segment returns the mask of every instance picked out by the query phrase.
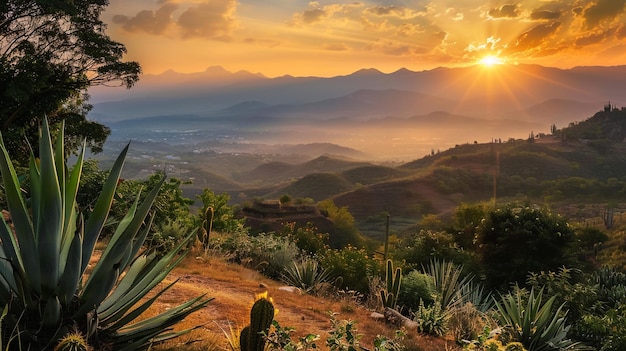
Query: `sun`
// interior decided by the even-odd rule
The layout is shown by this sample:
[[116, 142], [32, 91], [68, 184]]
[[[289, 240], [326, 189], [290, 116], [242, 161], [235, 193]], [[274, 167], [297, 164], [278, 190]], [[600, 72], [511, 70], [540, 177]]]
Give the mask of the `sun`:
[[500, 65], [504, 63], [504, 60], [496, 56], [492, 55], [487, 55], [478, 61], [478, 63], [486, 67], [494, 67], [492, 66]]

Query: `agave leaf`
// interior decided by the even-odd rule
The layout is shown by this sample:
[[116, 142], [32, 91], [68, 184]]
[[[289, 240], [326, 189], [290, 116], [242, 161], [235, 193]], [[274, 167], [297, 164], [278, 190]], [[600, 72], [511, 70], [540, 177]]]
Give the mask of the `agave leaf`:
[[115, 320], [119, 318], [167, 276], [172, 269], [186, 256], [181, 254], [175, 261], [174, 257], [195, 237], [195, 233], [191, 233], [175, 248], [165, 256], [158, 260], [143, 256], [134, 261], [126, 275], [119, 283], [114, 292], [103, 302], [98, 311], [103, 320]]
[[42, 293], [46, 296], [52, 295], [56, 289], [61, 273], [59, 269], [59, 260], [61, 245], [61, 234], [64, 226], [63, 215], [63, 204], [62, 197], [56, 165], [47, 121], [44, 121], [42, 129], [43, 136], [39, 139], [40, 167], [40, 177], [39, 188], [32, 188], [31, 192], [39, 192], [40, 200], [39, 204], [41, 207], [38, 218], [35, 223], [37, 224], [36, 229], [37, 244], [39, 252], [39, 260], [41, 276]]
[[130, 144], [127, 144], [116, 160], [102, 189], [95, 206], [89, 217], [85, 227], [85, 235], [83, 243], [83, 255], [82, 260], [81, 273], [84, 273], [90, 258], [93, 254], [96, 242], [104, 225], [108, 216], [117, 185]]
[[114, 323], [107, 326], [108, 330], [116, 331], [121, 328], [128, 324], [134, 320], [144, 312], [164, 293], [169, 290], [172, 286], [178, 282], [178, 279], [162, 289], [158, 292], [151, 298], [119, 319]]
[[[10, 248], [6, 252], [12, 261], [12, 266], [16, 268], [20, 271], [20, 276], [24, 279], [28, 279], [28, 286], [33, 289], [35, 293], [40, 293], [40, 276], [39, 259], [34, 234], [33, 226], [25, 202], [22, 197], [20, 184], [14, 168], [4, 144], [1, 134], [0, 135], [0, 171], [4, 188], [7, 204], [15, 230], [15, 237], [6, 223], [3, 227], [9, 230], [0, 230], [1, 239], [5, 248]], [[24, 275], [25, 270], [29, 272], [28, 276]]]
[[127, 326], [118, 330], [118, 340], [122, 345], [133, 340], [139, 340], [149, 336], [152, 338], [164, 332], [171, 326], [177, 323], [190, 314], [206, 306], [213, 298], [205, 299], [205, 294], [197, 297], [158, 315]]
[[[85, 148], [85, 142], [83, 142], [82, 148], [78, 156], [78, 158], [71, 172], [68, 180], [64, 186], [64, 212], [65, 224], [62, 233], [62, 239], [60, 259], [60, 268], [61, 272], [64, 272], [71, 245], [73, 245], [76, 229], [76, 225], [78, 217], [76, 201], [82, 170]], [[81, 247], [82, 245], [82, 237], [81, 239]]]
[[80, 228], [75, 234], [70, 247], [63, 273], [60, 279], [58, 290], [62, 305], [67, 306], [70, 304], [78, 288], [81, 275], [80, 271], [82, 255], [82, 244], [84, 227], [82, 217], [81, 215]]
[[114, 268], [107, 275], [103, 276], [103, 280], [99, 281], [98, 284], [99, 289], [83, 290], [79, 298], [80, 306], [75, 313], [73, 317], [85, 315], [90, 311], [96, 309], [107, 296], [115, 284], [118, 278], [120, 273], [118, 269]]

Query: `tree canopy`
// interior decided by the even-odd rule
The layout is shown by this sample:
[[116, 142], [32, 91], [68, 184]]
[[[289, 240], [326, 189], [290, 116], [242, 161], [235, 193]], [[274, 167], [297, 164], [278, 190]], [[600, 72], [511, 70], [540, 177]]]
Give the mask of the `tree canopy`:
[[41, 119], [46, 115], [51, 124], [66, 119], [66, 141], [69, 149], [86, 139], [92, 151], [99, 151], [110, 131], [106, 126], [87, 119], [86, 114], [92, 108], [88, 103], [87, 87], [98, 85], [118, 85], [130, 88], [138, 79], [141, 67], [135, 62], [125, 62], [121, 59], [126, 52], [124, 45], [110, 39], [105, 33], [106, 26], [100, 19], [101, 14], [108, 4], [108, 0], [9, 0], [0, 3], [0, 130], [11, 155], [25, 160], [29, 154], [25, 136], [34, 147]]

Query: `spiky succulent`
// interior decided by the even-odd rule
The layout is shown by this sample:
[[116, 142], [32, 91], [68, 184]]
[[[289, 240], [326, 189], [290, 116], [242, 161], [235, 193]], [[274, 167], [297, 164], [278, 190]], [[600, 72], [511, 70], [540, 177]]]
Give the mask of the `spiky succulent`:
[[128, 145], [119, 155], [92, 211], [84, 215], [77, 210], [76, 199], [83, 161], [84, 147], [71, 171], [67, 168], [64, 156], [63, 127], [58, 134], [54, 148], [48, 123], [44, 121], [39, 142], [39, 158], [31, 155], [28, 190], [23, 192], [18, 176], [0, 136], [0, 170], [12, 226], [3, 219], [0, 225], [0, 306], [8, 306], [8, 313], [2, 321], [2, 332], [12, 334], [11, 340], [25, 349], [36, 350], [50, 349], [76, 324], [90, 344], [117, 350], [136, 350], [181, 335], [189, 330], [173, 332], [171, 327], [190, 314], [205, 306], [211, 299], [200, 296], [156, 316], [131, 324], [154, 303], [159, 296], [174, 284], [168, 285], [145, 298], [182, 259], [181, 250], [195, 235], [191, 234], [171, 252], [163, 257], [150, 253], [138, 255], [151, 224], [149, 211], [163, 181], [148, 193], [143, 202], [139, 203], [139, 196], [125, 217], [118, 222], [116, 230], [90, 274], [85, 273], [100, 234], [108, 215], [127, 152]]

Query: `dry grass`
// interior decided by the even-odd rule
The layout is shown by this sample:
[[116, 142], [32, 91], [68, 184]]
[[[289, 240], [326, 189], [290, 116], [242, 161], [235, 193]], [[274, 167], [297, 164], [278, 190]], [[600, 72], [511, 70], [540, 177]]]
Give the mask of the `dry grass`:
[[[359, 333], [363, 335], [361, 342], [365, 347], [372, 348], [372, 341], [377, 335], [394, 336], [395, 328], [374, 320], [370, 316], [372, 312], [348, 298], [329, 297], [325, 298], [284, 291], [279, 289], [283, 284], [264, 277], [257, 272], [236, 264], [229, 263], [220, 257], [203, 257], [200, 250], [194, 250], [166, 279], [163, 284], [179, 279], [178, 283], [161, 297], [144, 317], [155, 315], [201, 294], [214, 298], [207, 307], [193, 314], [177, 326], [177, 330], [201, 326], [189, 334], [152, 349], [157, 350], [181, 350], [185, 351], [208, 350], [228, 350], [227, 334], [231, 328], [236, 331], [249, 323], [249, 312], [256, 294], [268, 291], [273, 300], [278, 313], [275, 318], [282, 326], [295, 328], [294, 336], [298, 337], [310, 333], [315, 333], [321, 336], [318, 346], [323, 346], [330, 329], [329, 312], [337, 313], [336, 318], [356, 321]], [[453, 341], [422, 336], [410, 331], [405, 340], [407, 350], [444, 351], [456, 349]]]

